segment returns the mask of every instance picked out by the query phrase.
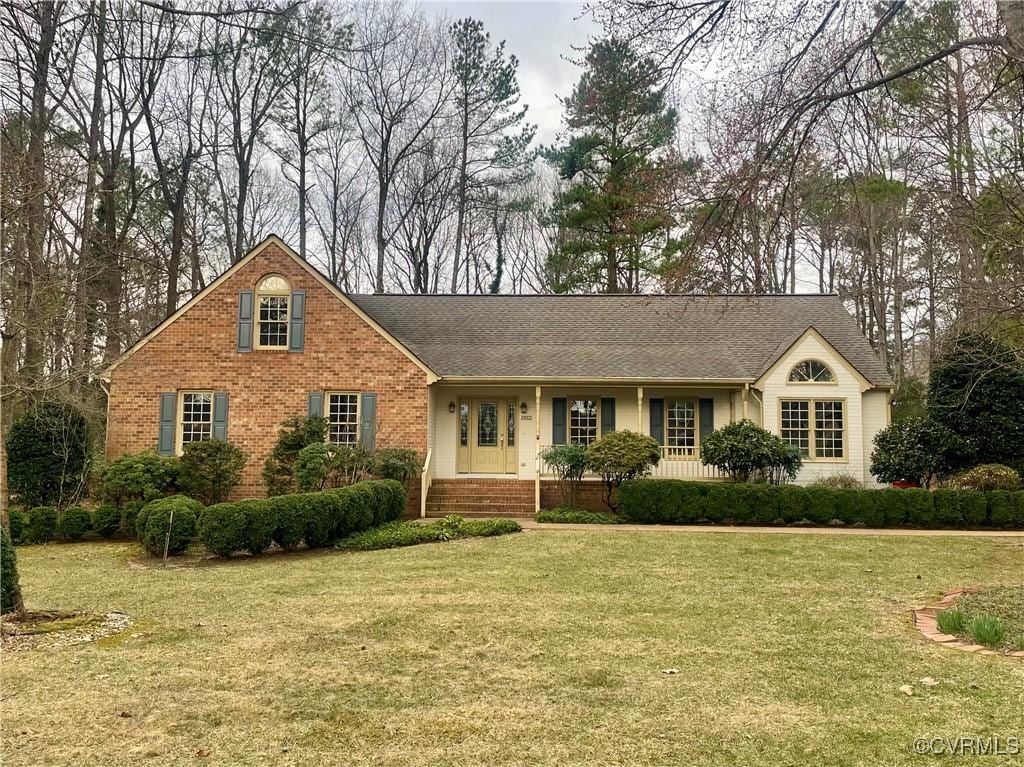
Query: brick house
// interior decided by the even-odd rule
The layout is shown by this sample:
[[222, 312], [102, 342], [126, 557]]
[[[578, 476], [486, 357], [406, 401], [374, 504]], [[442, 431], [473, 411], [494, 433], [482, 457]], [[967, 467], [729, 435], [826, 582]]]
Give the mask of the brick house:
[[410, 513], [533, 512], [554, 488], [538, 454], [545, 445], [567, 442], [587, 444], [609, 430], [628, 429], [656, 437], [664, 455], [654, 475], [692, 479], [721, 479], [715, 470], [700, 463], [700, 440], [717, 427], [740, 418], [750, 418], [800, 448], [805, 457], [798, 483], [840, 473], [871, 483], [867, 468], [874, 435], [888, 424], [891, 379], [852, 318], [835, 295], [705, 296], [692, 295], [510, 296], [347, 295], [272, 235], [129, 349], [108, 370], [107, 457], [152, 449], [171, 455], [196, 439], [227, 438], [250, 456], [237, 497], [263, 495], [261, 468], [284, 418], [312, 413], [328, 418], [331, 441], [414, 448], [424, 459], [423, 476], [411, 494]]

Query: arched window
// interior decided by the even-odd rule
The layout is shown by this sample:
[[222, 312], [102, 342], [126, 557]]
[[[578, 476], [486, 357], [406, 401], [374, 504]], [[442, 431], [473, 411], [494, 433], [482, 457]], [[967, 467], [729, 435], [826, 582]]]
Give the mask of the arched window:
[[279, 275], [273, 274], [264, 277], [258, 282], [256, 291], [258, 312], [256, 348], [288, 348], [288, 338], [290, 291], [290, 286], [286, 279]]
[[802, 361], [794, 366], [790, 372], [788, 380], [791, 382], [834, 382], [834, 376], [832, 371], [827, 365], [817, 360], [810, 359]]

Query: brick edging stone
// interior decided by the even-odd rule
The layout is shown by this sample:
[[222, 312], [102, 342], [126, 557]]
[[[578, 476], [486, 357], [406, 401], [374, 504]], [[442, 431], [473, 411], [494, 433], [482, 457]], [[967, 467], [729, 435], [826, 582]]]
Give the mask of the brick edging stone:
[[912, 610], [914, 624], [925, 638], [944, 646], [967, 652], [971, 652], [983, 655], [996, 655], [1024, 659], [1024, 650], [1009, 652], [1002, 652], [979, 645], [963, 641], [956, 636], [943, 633], [939, 630], [937, 623], [937, 612], [949, 608], [961, 594], [978, 590], [970, 588], [958, 588], [944, 594], [941, 600], [934, 604]]

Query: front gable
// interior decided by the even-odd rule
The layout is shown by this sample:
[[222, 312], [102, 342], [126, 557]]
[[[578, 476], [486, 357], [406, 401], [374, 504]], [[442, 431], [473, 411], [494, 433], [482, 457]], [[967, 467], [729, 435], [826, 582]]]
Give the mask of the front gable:
[[[303, 335], [308, 337], [326, 317], [341, 314], [354, 315], [363, 325], [389, 344], [426, 374], [428, 384], [439, 378], [424, 362], [353, 302], [338, 288], [275, 235], [271, 235], [255, 247], [239, 261], [126, 350], [102, 375], [103, 380], [110, 382], [113, 373], [167, 331], [183, 323], [196, 342], [196, 346], [217, 355], [227, 350], [237, 353], [243, 348], [242, 335], [255, 332], [251, 297], [260, 280], [269, 275], [280, 275], [289, 283], [290, 289], [302, 295]], [[233, 346], [222, 337], [225, 317], [231, 317]], [[323, 347], [324, 335], [313, 333], [310, 339], [316, 348]], [[245, 318], [239, 314], [246, 311], [246, 293], [249, 297], [247, 328]], [[279, 350], [264, 349], [263, 353], [275, 353]]]
[[811, 384], [789, 384], [788, 379], [789, 373], [795, 365], [804, 360], [812, 359], [821, 361], [830, 367], [834, 372], [837, 384], [855, 385], [862, 393], [874, 387], [836, 348], [813, 327], [808, 327], [803, 333], [784, 349], [755, 382], [754, 387], [762, 391], [769, 385], [786, 386], [805, 386]]

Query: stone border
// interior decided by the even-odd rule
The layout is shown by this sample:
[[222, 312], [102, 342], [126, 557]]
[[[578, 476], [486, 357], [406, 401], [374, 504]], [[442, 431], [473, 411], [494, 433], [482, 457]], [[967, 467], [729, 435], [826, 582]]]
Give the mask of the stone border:
[[914, 624], [925, 638], [948, 647], [963, 651], [975, 653], [982, 655], [1010, 657], [1024, 659], [1024, 650], [1008, 652], [1002, 652], [964, 641], [953, 635], [943, 633], [938, 629], [936, 613], [949, 607], [961, 594], [978, 590], [971, 588], [958, 588], [944, 594], [940, 602], [921, 608], [917, 608], [912, 611]]

